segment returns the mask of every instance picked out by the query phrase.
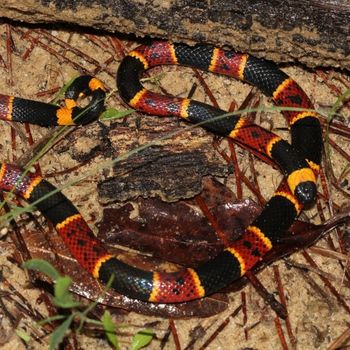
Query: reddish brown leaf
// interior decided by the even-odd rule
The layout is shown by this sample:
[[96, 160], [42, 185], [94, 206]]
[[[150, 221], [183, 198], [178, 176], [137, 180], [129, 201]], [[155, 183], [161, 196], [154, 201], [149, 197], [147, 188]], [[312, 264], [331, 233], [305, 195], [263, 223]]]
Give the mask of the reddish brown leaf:
[[[98, 237], [106, 243], [113, 245], [117, 244], [145, 252], [151, 252], [157, 257], [176, 263], [184, 265], [196, 265], [217, 255], [223, 248], [223, 244], [217, 237], [214, 231], [205, 217], [185, 202], [165, 203], [157, 199], [143, 199], [139, 198], [133, 205], [127, 204], [120, 208], [108, 208], [104, 209], [102, 221], [98, 224], [99, 230]], [[233, 241], [242, 233], [244, 229], [259, 212], [257, 205], [252, 200], [246, 200], [238, 203], [226, 202], [212, 209], [212, 213], [217, 219], [221, 228], [225, 233], [228, 241]]]

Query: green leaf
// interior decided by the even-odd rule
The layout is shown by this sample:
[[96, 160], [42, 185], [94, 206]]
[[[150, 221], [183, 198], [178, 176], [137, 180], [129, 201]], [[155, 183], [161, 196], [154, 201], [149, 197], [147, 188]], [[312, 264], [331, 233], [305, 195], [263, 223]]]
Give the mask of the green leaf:
[[64, 276], [57, 279], [54, 290], [55, 297], [59, 299], [64, 299], [69, 292], [69, 288], [72, 282], [71, 278], [67, 276]]
[[65, 336], [66, 331], [69, 329], [71, 324], [73, 320], [74, 315], [70, 315], [65, 321], [52, 332], [50, 339], [49, 350], [53, 350], [57, 348], [64, 338]]
[[132, 350], [138, 350], [148, 345], [151, 341], [153, 339], [154, 333], [151, 329], [143, 329], [135, 334], [133, 338], [131, 349]]
[[101, 120], [111, 120], [121, 118], [128, 115], [136, 111], [132, 109], [131, 109], [119, 111], [119, 110], [113, 108], [109, 108], [101, 114], [100, 119]]
[[113, 346], [116, 350], [120, 350], [119, 344], [118, 341], [116, 334], [116, 326], [113, 321], [109, 312], [109, 311], [106, 310], [103, 315], [101, 320], [102, 320], [103, 325], [106, 336], [109, 341]]
[[18, 337], [20, 337], [25, 343], [29, 343], [31, 340], [32, 339], [31, 336], [22, 330], [20, 329], [16, 329], [15, 331]]
[[46, 261], [42, 259], [32, 259], [23, 263], [22, 266], [23, 268], [35, 270], [40, 272], [46, 275], [52, 279], [54, 281], [61, 277], [60, 276], [59, 272], [49, 263]]
[[54, 286], [54, 296], [55, 294], [54, 301], [53, 299], [55, 305], [62, 308], [72, 308], [79, 307], [80, 305], [81, 304], [74, 300], [72, 295], [69, 290], [72, 281], [70, 277], [66, 276], [63, 276], [58, 278], [55, 285]]

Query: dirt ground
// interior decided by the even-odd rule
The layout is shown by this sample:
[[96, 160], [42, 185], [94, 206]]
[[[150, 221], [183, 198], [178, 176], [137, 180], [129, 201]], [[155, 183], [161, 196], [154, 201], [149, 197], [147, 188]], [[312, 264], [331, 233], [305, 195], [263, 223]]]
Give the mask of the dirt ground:
[[[205, 318], [187, 317], [183, 319], [146, 315], [123, 311], [115, 313], [116, 321], [129, 326], [118, 336], [122, 349], [128, 349], [132, 334], [150, 324], [156, 335], [148, 349], [157, 349], [341, 349], [350, 348], [349, 322], [350, 318], [350, 289], [348, 256], [350, 244], [349, 226], [333, 232], [310, 248], [292, 255], [288, 261], [280, 260], [265, 268], [258, 276], [266, 288], [279, 300], [278, 290], [285, 296], [288, 315], [288, 323], [278, 317], [250, 283], [242, 291], [228, 294], [228, 307], [221, 313]], [[115, 74], [123, 54], [139, 44], [135, 38], [71, 28], [41, 28], [2, 23], [0, 27], [0, 71], [3, 78], [0, 93], [49, 102], [53, 98], [58, 89], [73, 77], [88, 72], [100, 78], [113, 93], [107, 102], [109, 106], [122, 110], [126, 109], [115, 89]], [[85, 173], [93, 172], [88, 178], [66, 188], [64, 192], [77, 206], [92, 228], [101, 220], [105, 199], [99, 197], [96, 188], [101, 179], [111, 174], [112, 169], [102, 170], [101, 165], [108, 157], [101, 152], [93, 156], [87, 154], [100, 142], [97, 137], [99, 130], [95, 124], [82, 128], [72, 129], [39, 160], [41, 172], [57, 185], [62, 185]], [[5, 349], [45, 349], [48, 345], [48, 330], [34, 327], [36, 311], [45, 317], [48, 313], [42, 290], [31, 287], [25, 274], [14, 261], [13, 256], [18, 247], [14, 242], [14, 226], [8, 226], [8, 231], [2, 230], [0, 263], [3, 277], [7, 280], [0, 286], [0, 299], [3, 304], [0, 311], [0, 348]], [[348, 73], [322, 69], [311, 71], [297, 65], [289, 65], [281, 68], [299, 83], [322, 113], [327, 113], [336, 100], [350, 85]], [[331, 146], [333, 178], [326, 179], [329, 194], [302, 217], [317, 224], [349, 205], [350, 173], [345, 169], [350, 162]], [[119, 155], [132, 150], [136, 144], [132, 138], [137, 137], [137, 144], [157, 139], [157, 129], [162, 133], [185, 126], [175, 121], [167, 121], [167, 130], [161, 129], [164, 121], [155, 117], [145, 117], [147, 121], [134, 114], [129, 116], [127, 125], [121, 121], [103, 122], [106, 130], [118, 122], [124, 133], [116, 132], [112, 145], [116, 145]], [[21, 162], [33, 147], [29, 145], [28, 135], [32, 135], [34, 144], [47, 139], [53, 130], [34, 126], [29, 127], [3, 122], [1, 128], [3, 135], [1, 139], [2, 161]], [[209, 103], [211, 102], [196, 74], [189, 68], [168, 67], [155, 70], [157, 82], [149, 83], [153, 90], [162, 88], [176, 96], [187, 96], [193, 84], [197, 85], [193, 98]], [[222, 109], [228, 109], [233, 101], [239, 107], [251, 89], [249, 85], [204, 72], [201, 76]], [[269, 199], [281, 178], [278, 171], [257, 160], [253, 160], [262, 197]], [[331, 130], [330, 137], [348, 157], [350, 153], [349, 132], [349, 104], [341, 109], [335, 120], [345, 128], [342, 136], [336, 128]], [[89, 349], [111, 348], [101, 335], [95, 337], [84, 334], [68, 337], [72, 348]], [[287, 137], [284, 120], [278, 114], [263, 111], [257, 114], [257, 122]], [[26, 215], [16, 218], [17, 228], [26, 241], [26, 230], [33, 232], [35, 227]], [[249, 179], [253, 177], [247, 152], [239, 150], [239, 166]], [[188, 134], [184, 133], [164, 142], [167, 146], [176, 144], [185, 151], [188, 146]], [[198, 150], [212, 142], [213, 135], [200, 130], [196, 139]], [[27, 346], [15, 333], [15, 329], [21, 329], [33, 337]], [[234, 174], [228, 174], [225, 185], [234, 191], [236, 183]], [[227, 164], [215, 150], [210, 150], [214, 164]], [[54, 235], [51, 227], [36, 213], [44, 231]], [[247, 188], [243, 187], [244, 197], [256, 198]], [[344, 333], [344, 341], [335, 347], [333, 342]], [[75, 157], [78, 153], [82, 159], [89, 156], [88, 161], [82, 164]], [[228, 152], [227, 141], [222, 141], [219, 148]], [[268, 100], [261, 95], [259, 104], [268, 104]], [[306, 254], [312, 258], [316, 266], [305, 260]], [[107, 206], [118, 207], [121, 203], [111, 202]], [[234, 311], [242, 304], [243, 308], [234, 316]], [[25, 298], [15, 303], [18, 294]], [[320, 187], [320, 192], [325, 194], [325, 189]], [[278, 275], [282, 279], [279, 286]]]

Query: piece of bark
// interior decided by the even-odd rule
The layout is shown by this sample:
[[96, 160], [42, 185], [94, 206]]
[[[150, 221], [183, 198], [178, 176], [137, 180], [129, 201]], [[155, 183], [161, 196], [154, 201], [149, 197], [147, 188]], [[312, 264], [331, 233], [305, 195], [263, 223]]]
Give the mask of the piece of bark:
[[[191, 198], [202, 191], [202, 178], [208, 175], [220, 177], [226, 177], [230, 171], [230, 167], [217, 153], [212, 145], [212, 135], [199, 128], [184, 129], [186, 125], [180, 124], [173, 118], [161, 118], [149, 116], [143, 118], [140, 127], [135, 127], [135, 116], [129, 116], [127, 125], [117, 122], [106, 128], [102, 123], [95, 123], [86, 127], [77, 129], [58, 145], [54, 147], [57, 154], [69, 154], [71, 158], [81, 163], [91, 163], [98, 158], [102, 158], [103, 162], [115, 160], [115, 164], [104, 170], [102, 178], [97, 187], [100, 202], [105, 204], [109, 202], [122, 202], [141, 196], [145, 198], [158, 197], [167, 202], [172, 202], [185, 198]], [[161, 143], [155, 141], [155, 137], [164, 137], [173, 132], [173, 136], [163, 139]], [[145, 145], [149, 146], [135, 153], [135, 150]]]
[[223, 177], [227, 175], [227, 166], [219, 163], [219, 160], [208, 156], [205, 149], [200, 150], [198, 149], [183, 150], [179, 152], [174, 152], [163, 147], [151, 148], [137, 156], [119, 164], [112, 176], [105, 180], [100, 182], [98, 186], [98, 191], [101, 201], [107, 202], [111, 200], [123, 201], [141, 195], [145, 198], [159, 196], [165, 201], [171, 202], [183, 198], [190, 198], [201, 192], [202, 188], [201, 178], [207, 175], [219, 176]]
[[270, 1], [228, 0], [194, 0], [167, 0], [163, 1], [117, 0], [4, 0], [0, 4], [0, 16], [27, 22], [66, 22], [116, 32], [170, 39], [177, 42], [187, 42], [192, 44], [198, 42], [206, 42], [221, 46], [226, 46], [279, 62], [289, 62], [298, 61], [311, 67], [320, 66], [340, 67], [346, 69], [350, 69], [350, 4], [348, 0], [314, 0], [310, 1], [292, 0], [285, 1], [279, 0]]

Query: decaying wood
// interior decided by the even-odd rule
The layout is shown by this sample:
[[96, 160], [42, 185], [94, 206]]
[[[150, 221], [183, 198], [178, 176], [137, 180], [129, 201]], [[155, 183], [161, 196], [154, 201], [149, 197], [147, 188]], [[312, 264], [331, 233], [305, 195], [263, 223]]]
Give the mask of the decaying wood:
[[188, 0], [145, 1], [135, 0], [78, 0], [74, 1], [52, 0], [3, 0], [0, 4], [0, 15], [11, 19], [35, 23], [42, 22], [63, 22], [116, 32], [169, 39], [178, 42], [187, 42], [192, 44], [198, 42], [207, 42], [222, 46], [226, 46], [279, 62], [289, 62], [298, 61], [309, 66], [330, 66], [350, 69], [350, 0], [320, 0], [304, 1], [300, 0], [276, 1], [223, 0], [219, 1], [207, 0], [194, 1]]
[[[110, 311], [119, 323], [133, 326], [117, 332], [120, 343], [127, 347], [136, 331], [151, 327], [156, 335], [151, 344], [151, 349], [172, 348], [192, 349], [217, 348], [229, 349], [242, 347], [258, 349], [283, 348], [285, 338], [290, 348], [310, 349], [346, 346], [350, 342], [343, 339], [349, 317], [349, 275], [346, 260], [339, 259], [339, 251], [345, 258], [350, 249], [350, 232], [345, 226], [318, 244], [329, 254], [312, 252], [305, 261], [304, 255], [295, 255], [287, 267], [282, 259], [274, 264], [279, 268], [267, 269], [258, 276], [270, 293], [286, 296], [288, 316], [286, 323], [276, 321], [274, 313], [251, 287], [229, 295], [229, 302], [210, 299], [210, 303], [226, 309], [221, 314], [203, 319], [193, 318], [193, 306], [187, 307], [186, 320], [168, 320], [114, 309]], [[249, 165], [238, 151], [237, 158], [245, 160], [236, 167], [233, 148], [229, 151], [214, 144], [224, 157], [233, 157], [228, 162], [213, 157], [212, 136], [197, 128], [187, 132], [174, 120], [132, 114], [124, 120], [118, 120], [107, 123], [94, 123], [86, 127], [72, 129], [69, 138], [62, 140], [40, 160], [40, 169], [49, 181], [59, 185], [66, 184], [81, 174], [99, 169], [95, 176], [64, 190], [93, 229], [103, 210], [96, 192], [96, 184], [104, 175], [110, 179], [125, 163], [119, 164], [113, 169], [100, 169], [97, 162], [117, 157], [137, 147], [181, 128], [183, 133], [153, 147], [158, 155], [176, 155], [179, 151], [205, 154], [208, 159], [202, 163], [212, 170], [216, 163], [220, 172], [228, 171], [227, 164], [238, 169], [236, 178], [240, 186], [235, 186], [234, 177], [230, 176], [225, 186], [239, 195], [241, 185], [253, 183], [252, 191], [245, 191], [244, 197], [268, 197], [279, 181], [270, 168], [252, 160]], [[127, 40], [111, 40], [110, 35], [89, 35], [92, 31], [74, 31], [35, 29], [31, 26], [0, 25], [0, 69], [3, 79], [1, 93], [50, 101], [61, 86], [76, 74], [98, 72], [110, 91], [115, 87], [115, 74], [119, 50], [124, 52], [138, 44]], [[29, 287], [24, 274], [13, 261], [12, 253], [24, 254], [16, 247], [10, 249], [2, 236], [0, 260], [2, 277], [1, 303], [2, 315], [0, 327], [3, 336], [0, 341], [2, 348], [21, 349], [24, 345], [15, 334], [15, 330], [23, 330], [33, 338], [28, 347], [47, 349], [48, 335], [52, 329], [34, 327], [38, 312], [42, 313], [41, 319], [49, 314], [40, 301], [49, 299], [51, 295]], [[305, 214], [314, 222], [349, 204], [349, 176], [346, 165], [349, 161], [349, 127], [343, 123], [349, 116], [349, 105], [344, 105], [329, 129], [329, 142], [332, 152], [333, 177], [328, 181], [322, 181], [324, 187], [319, 186], [319, 204], [315, 210]], [[46, 222], [36, 215], [29, 217], [25, 215], [17, 221], [27, 244], [57, 262], [60, 268], [67, 267], [75, 272], [72, 276], [81, 295], [95, 298], [92, 293], [101, 296], [101, 286], [92, 290], [89, 283], [81, 283], [82, 273], [70, 258], [64, 259], [51, 240], [49, 247], [42, 242], [55, 238]], [[311, 72], [298, 67], [290, 67], [287, 72], [299, 81], [316, 105], [327, 111], [347, 87], [346, 75], [332, 70]], [[204, 74], [203, 76], [221, 107], [226, 110], [235, 102], [239, 106], [251, 88], [242, 84], [238, 87], [233, 80]], [[195, 98], [208, 102], [198, 78], [191, 80], [192, 72], [183, 73], [185, 68], [171, 68], [170, 76], [162, 76], [158, 85], [149, 86], [151, 90], [159, 91], [159, 86], [177, 96], [187, 96], [194, 82], [198, 84]], [[28, 150], [28, 139], [24, 130], [19, 125], [11, 131], [9, 123], [3, 123], [1, 143], [3, 158], [12, 161]], [[81, 335], [75, 338], [73, 331], [65, 345], [86, 348], [109, 348], [98, 333], [95, 339]], [[270, 118], [270, 114], [259, 113], [257, 121], [278, 131], [283, 128], [283, 124]], [[139, 219], [139, 207], [134, 199], [127, 217], [130, 221]], [[108, 106], [126, 109], [117, 94], [108, 100]], [[151, 155], [139, 153], [129, 163], [139, 160], [144, 168], [149, 165], [145, 161]], [[44, 130], [30, 126], [35, 141], [40, 140]], [[200, 301], [196, 309], [207, 315], [213, 310]], [[225, 194], [216, 191], [223, 209], [228, 210]], [[182, 230], [184, 236], [192, 243], [193, 230]], [[194, 166], [177, 163], [183, 167], [184, 177]], [[151, 73], [155, 77], [167, 72], [167, 68]], [[178, 220], [185, 227], [188, 220], [180, 215]], [[99, 319], [105, 309], [95, 308]], [[30, 237], [30, 231], [35, 233], [37, 246]], [[211, 216], [226, 225], [214, 212]], [[319, 274], [328, 279], [329, 284], [320, 279]], [[63, 40], [59, 46], [53, 37]], [[127, 251], [130, 263], [134, 256]], [[205, 204], [213, 200], [204, 197]], [[105, 209], [120, 207], [114, 204]], [[146, 221], [138, 221], [140, 227]], [[74, 21], [74, 13], [71, 18], [65, 19]], [[28, 220], [36, 225], [28, 225]], [[112, 45], [119, 42], [118, 48]], [[56, 237], [58, 244], [63, 242]], [[142, 265], [149, 271], [148, 265]]]
[[[177, 122], [169, 118], [168, 122], [155, 117], [148, 116], [139, 129], [135, 128], [133, 117], [129, 117], [129, 125], [122, 126], [117, 122], [107, 130], [100, 124], [96, 124], [78, 130], [67, 137], [66, 141], [55, 148], [55, 152], [64, 153], [68, 152], [72, 158], [82, 163], [90, 162], [101, 155], [105, 160], [123, 158], [115, 163], [115, 166], [104, 172], [104, 178], [98, 183], [98, 191], [100, 202], [105, 203], [116, 201], [121, 202], [140, 196], [145, 198], [158, 196], [169, 203], [184, 198], [191, 198], [202, 191], [202, 178], [207, 175], [222, 177], [228, 176], [229, 167], [223, 159], [218, 156], [212, 145], [211, 136], [199, 128], [183, 131], [183, 125], [176, 125]], [[125, 159], [124, 155], [126, 151], [133, 151], [141, 146], [137, 140], [142, 140], [143, 145], [153, 142], [155, 130], [160, 135], [164, 135], [178, 131], [181, 142], [171, 137], [132, 155]], [[90, 148], [82, 147], [89, 141]]]

